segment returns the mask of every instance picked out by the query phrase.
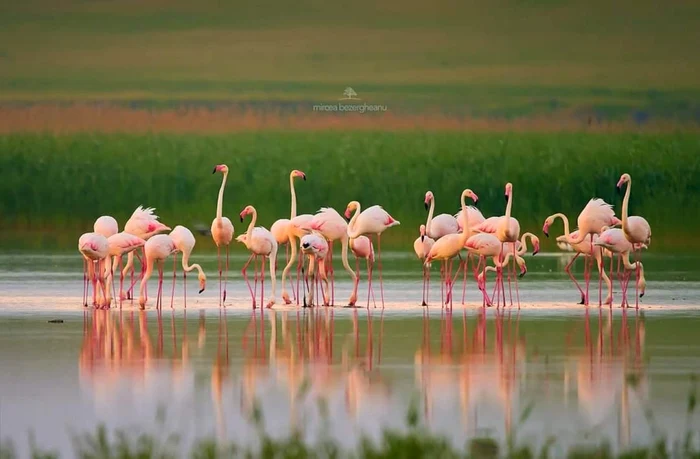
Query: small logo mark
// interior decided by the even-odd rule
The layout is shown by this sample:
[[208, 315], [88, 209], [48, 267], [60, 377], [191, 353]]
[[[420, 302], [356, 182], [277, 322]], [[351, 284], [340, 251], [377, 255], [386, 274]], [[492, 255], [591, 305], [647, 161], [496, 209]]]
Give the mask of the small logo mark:
[[344, 97], [338, 100], [362, 100], [357, 97], [356, 98], [357, 94], [351, 87], [346, 87], [343, 93]]

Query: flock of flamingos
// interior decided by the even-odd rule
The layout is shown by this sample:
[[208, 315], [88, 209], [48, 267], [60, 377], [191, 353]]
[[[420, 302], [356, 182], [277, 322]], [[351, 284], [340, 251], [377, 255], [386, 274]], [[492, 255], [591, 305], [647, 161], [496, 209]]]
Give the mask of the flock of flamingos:
[[[252, 252], [241, 271], [250, 292], [253, 309], [257, 303], [257, 282], [261, 282], [260, 305], [264, 304], [265, 263], [268, 259], [272, 295], [266, 306], [270, 307], [276, 303], [276, 280], [278, 248], [286, 244], [287, 261], [282, 273], [282, 298], [285, 304], [302, 302], [299, 292], [299, 280], [304, 277], [303, 306], [314, 306], [320, 280], [323, 305], [335, 305], [332, 252], [334, 241], [341, 241], [342, 263], [354, 284], [347, 305], [356, 306], [359, 281], [359, 259], [365, 259], [368, 273], [367, 308], [371, 299], [375, 302], [372, 281], [375, 257], [372, 236], [376, 236], [381, 304], [384, 308], [381, 254], [381, 236], [384, 231], [400, 223], [380, 206], [375, 205], [363, 210], [357, 201], [350, 202], [344, 212], [345, 218], [333, 208], [322, 208], [315, 214], [297, 215], [294, 178], [306, 179], [306, 174], [294, 169], [290, 174], [291, 214], [289, 219], [279, 219], [268, 229], [256, 225], [257, 211], [252, 205], [246, 206], [239, 215], [241, 221], [251, 216], [246, 232], [235, 238]], [[528, 251], [527, 238], [531, 242], [533, 256], [539, 251], [539, 239], [532, 233], [521, 234], [518, 220], [512, 217], [513, 186], [509, 183], [505, 184], [506, 215], [485, 218], [477, 208], [478, 195], [467, 188], [460, 195], [461, 210], [457, 215], [442, 214], [434, 216], [435, 198], [431, 190], [425, 194], [425, 206], [429, 211], [426, 223], [420, 226], [420, 235], [414, 242], [415, 253], [423, 265], [423, 306], [427, 306], [432, 261], [440, 261], [441, 303], [452, 307], [454, 285], [461, 271], [463, 275], [462, 300], [463, 304], [469, 263], [486, 306], [507, 306], [504, 278], [508, 281], [509, 304], [513, 306], [511, 279], [515, 285], [516, 302], [520, 308], [517, 271], [522, 278], [527, 269], [523, 255]], [[120, 272], [119, 301], [134, 298], [133, 289], [140, 279], [139, 304], [143, 310], [147, 302], [147, 283], [157, 264], [159, 277], [156, 307], [162, 307], [163, 270], [165, 259], [173, 254], [173, 293], [175, 288], [177, 256], [180, 252], [185, 284], [185, 306], [187, 273], [197, 269], [200, 293], [206, 288], [206, 276], [200, 265], [188, 263], [196, 240], [191, 231], [180, 224], [172, 229], [159, 221], [152, 208], [138, 206], [120, 233], [114, 217], [102, 216], [96, 220], [93, 232], [83, 234], [79, 239], [78, 247], [84, 259], [83, 304], [87, 307], [90, 281], [93, 288], [93, 305], [97, 308], [109, 308], [116, 295], [113, 279], [115, 273]], [[588, 305], [590, 277], [594, 261], [599, 273], [599, 305], [612, 303], [612, 283], [614, 262], [617, 257], [617, 275], [622, 291], [622, 307], [628, 307], [627, 284], [634, 271], [636, 307], [647, 286], [640, 254], [651, 243], [651, 229], [645, 218], [627, 215], [632, 181], [629, 174], [623, 174], [617, 184], [618, 189], [627, 184], [622, 207], [622, 220], [616, 217], [611, 205], [600, 199], [591, 199], [577, 217], [577, 231], [569, 232], [569, 219], [562, 212], [551, 215], [544, 221], [543, 232], [548, 237], [550, 227], [558, 217], [564, 222], [564, 234], [556, 238], [560, 248], [574, 251], [575, 255], [565, 269], [581, 295], [581, 304]], [[217, 246], [220, 306], [225, 303], [229, 261], [229, 246], [233, 239], [234, 229], [231, 220], [223, 215], [223, 198], [229, 168], [223, 164], [215, 167], [213, 173], [221, 172], [223, 177], [218, 196], [216, 215], [211, 226], [211, 235]], [[585, 292], [569, 269], [579, 254], [584, 256]], [[496, 272], [495, 287], [490, 296], [486, 288], [486, 275], [490, 270]], [[141, 271], [134, 281], [134, 257], [141, 261]], [[248, 279], [247, 269], [254, 262], [254, 287]], [[355, 270], [348, 264], [348, 248], [356, 258]], [[124, 291], [124, 279], [131, 272], [130, 286]], [[605, 271], [605, 257], [610, 258], [610, 275]], [[291, 271], [296, 266], [296, 289], [292, 282]], [[607, 287], [607, 297], [602, 299], [603, 281]], [[292, 299], [286, 289], [288, 277], [291, 285]], [[466, 199], [470, 198], [475, 206], [467, 206]], [[124, 254], [128, 256], [126, 266], [122, 266]], [[460, 260], [453, 274], [455, 257]], [[636, 260], [630, 263], [630, 252]], [[494, 266], [487, 266], [490, 258]]]

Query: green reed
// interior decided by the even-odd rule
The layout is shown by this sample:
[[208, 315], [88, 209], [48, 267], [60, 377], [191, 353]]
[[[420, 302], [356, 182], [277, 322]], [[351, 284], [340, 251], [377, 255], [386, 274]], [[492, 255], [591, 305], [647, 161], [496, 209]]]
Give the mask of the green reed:
[[521, 134], [412, 132], [260, 132], [225, 135], [135, 135], [119, 134], [41, 135], [9, 135], [0, 137], [0, 232], [18, 248], [37, 235], [47, 235], [59, 246], [89, 230], [97, 215], [112, 214], [123, 224], [137, 205], [152, 206], [169, 226], [202, 224], [208, 227], [214, 215], [221, 174], [211, 175], [215, 164], [226, 163], [230, 170], [223, 213], [233, 220], [238, 234], [245, 229], [236, 216], [248, 203], [258, 208], [260, 225], [269, 226], [275, 219], [289, 216], [290, 204], [288, 177], [291, 169], [304, 170], [309, 180], [296, 182], [299, 213], [311, 213], [325, 205], [342, 211], [350, 200], [358, 200], [365, 206], [381, 203], [402, 225], [387, 232], [384, 239], [389, 246], [407, 246], [417, 235], [419, 224], [425, 221], [424, 193], [431, 189], [436, 197], [436, 213], [459, 211], [459, 193], [468, 186], [480, 196], [480, 207], [486, 216], [504, 214], [503, 187], [508, 180], [514, 184], [513, 216], [520, 220], [522, 229], [539, 233], [545, 216], [561, 211], [569, 215], [575, 228], [575, 217], [591, 197], [600, 197], [613, 204], [619, 216], [622, 198], [614, 187], [622, 172], [629, 172], [633, 179], [630, 213], [647, 217], [653, 229], [653, 248], [699, 249], [700, 244], [694, 234], [700, 219], [696, 211], [700, 191], [700, 136], [695, 134]]

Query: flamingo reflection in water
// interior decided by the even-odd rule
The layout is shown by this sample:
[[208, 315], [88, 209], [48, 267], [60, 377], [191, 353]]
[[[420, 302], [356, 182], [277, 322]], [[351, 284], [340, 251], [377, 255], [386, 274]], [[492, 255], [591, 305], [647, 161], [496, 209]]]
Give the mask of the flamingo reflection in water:
[[513, 314], [509, 311], [495, 312], [493, 345], [489, 346], [488, 322], [486, 318], [486, 311], [482, 309], [477, 315], [473, 330], [470, 335], [466, 311], [462, 315], [461, 349], [455, 342], [453, 330], [455, 321], [450, 310], [441, 311], [440, 319], [439, 350], [432, 350], [431, 321], [428, 310], [423, 313], [423, 340], [415, 355], [416, 383], [421, 391], [424, 416], [428, 423], [434, 422], [435, 403], [446, 406], [453, 403], [455, 396], [459, 396], [462, 422], [472, 436], [479, 431], [479, 412], [496, 402], [503, 414], [504, 429], [506, 436], [511, 434], [513, 423], [513, 411], [519, 408], [519, 380], [524, 374], [523, 362], [525, 347], [524, 339], [519, 336], [519, 313]]
[[[189, 363], [189, 345], [186, 335], [187, 317], [183, 317], [183, 330], [181, 346], [178, 342], [174, 313], [170, 316], [170, 333], [172, 340], [167, 353], [163, 330], [167, 327], [167, 318], [164, 324], [162, 312], [157, 313], [155, 327], [149, 326], [147, 311], [116, 311], [94, 310], [85, 312], [83, 320], [83, 338], [79, 354], [79, 369], [80, 381], [86, 392], [92, 394], [98, 409], [108, 415], [123, 411], [129, 416], [139, 412], [145, 416], [152, 416], [159, 402], [167, 401], [169, 409], [181, 402], [192, 398], [194, 389], [194, 373]], [[151, 335], [153, 328], [157, 329], [155, 341]], [[153, 404], [142, 402], [153, 400]]]
[[617, 416], [618, 444], [624, 448], [630, 446], [631, 424], [631, 410], [636, 409], [636, 417], [641, 418], [648, 399], [648, 381], [644, 360], [645, 326], [643, 314], [636, 314], [632, 317], [623, 310], [617, 331], [613, 319], [613, 312], [609, 310], [598, 310], [597, 319], [597, 330], [593, 333], [590, 325], [596, 321], [586, 310], [584, 325], [584, 347], [576, 350], [573, 361], [565, 370], [565, 402], [571, 385], [570, 367], [575, 365], [576, 392], [579, 408], [591, 426], [600, 426], [613, 416]]

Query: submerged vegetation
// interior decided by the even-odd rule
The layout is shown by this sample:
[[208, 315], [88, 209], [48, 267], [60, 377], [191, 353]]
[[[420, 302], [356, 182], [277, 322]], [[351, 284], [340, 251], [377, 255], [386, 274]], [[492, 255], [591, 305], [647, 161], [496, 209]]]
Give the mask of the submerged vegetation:
[[459, 192], [469, 186], [480, 196], [480, 207], [486, 216], [503, 214], [503, 187], [507, 180], [514, 184], [513, 215], [520, 220], [522, 228], [539, 234], [544, 217], [559, 210], [568, 214], [574, 227], [576, 216], [590, 198], [598, 196], [613, 204], [619, 216], [621, 200], [615, 186], [621, 172], [629, 172], [633, 179], [630, 213], [645, 216], [653, 228], [652, 248], [698, 248], [699, 242], [694, 235], [700, 216], [689, 212], [700, 194], [700, 136], [690, 134], [648, 135], [620, 134], [511, 134], [332, 132], [264, 132], [214, 136], [182, 135], [11, 135], [0, 137], [0, 230], [11, 247], [57, 248], [72, 244], [77, 235], [89, 229], [95, 217], [108, 213], [123, 223], [138, 204], [155, 207], [165, 224], [208, 227], [214, 215], [220, 176], [211, 176], [214, 165], [225, 162], [230, 169], [223, 213], [233, 219], [247, 203], [257, 207], [262, 226], [289, 215], [289, 171], [296, 168], [305, 171], [309, 180], [296, 184], [300, 213], [311, 213], [326, 205], [342, 210], [351, 199], [366, 205], [381, 204], [401, 223], [385, 240], [388, 245], [405, 246], [413, 240], [426, 215], [423, 205], [425, 191], [435, 192], [438, 213], [455, 213], [459, 208]]

